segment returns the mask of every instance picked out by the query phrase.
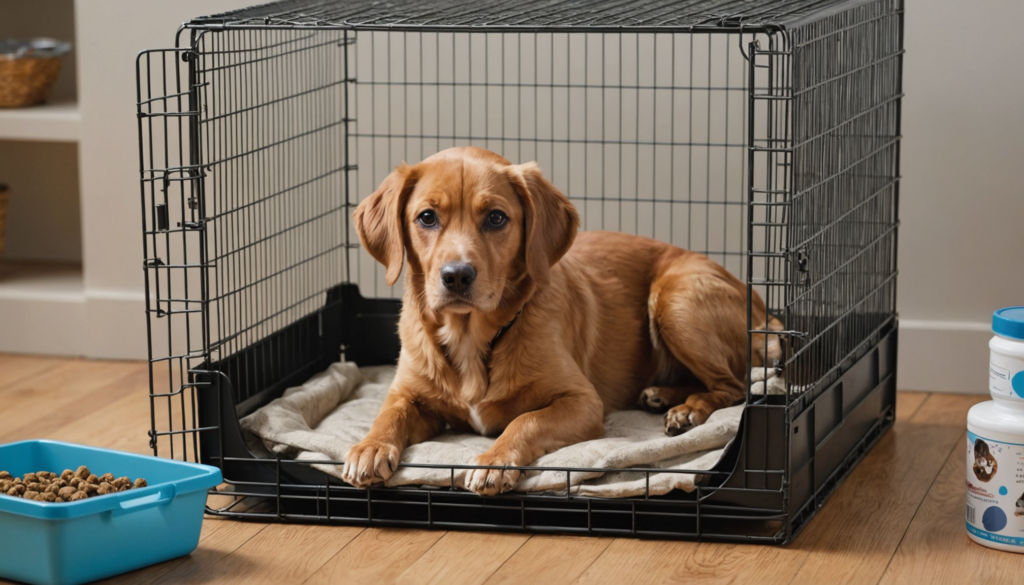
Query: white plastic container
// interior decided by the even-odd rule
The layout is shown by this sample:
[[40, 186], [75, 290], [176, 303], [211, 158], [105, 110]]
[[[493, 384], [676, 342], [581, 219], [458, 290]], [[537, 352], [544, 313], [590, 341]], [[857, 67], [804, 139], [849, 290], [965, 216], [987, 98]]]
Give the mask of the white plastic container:
[[1024, 552], [1024, 307], [1009, 307], [995, 312], [993, 316], [993, 337], [990, 342], [989, 389], [993, 400], [977, 404], [968, 412], [966, 524], [969, 537], [983, 546], [1014, 552]]

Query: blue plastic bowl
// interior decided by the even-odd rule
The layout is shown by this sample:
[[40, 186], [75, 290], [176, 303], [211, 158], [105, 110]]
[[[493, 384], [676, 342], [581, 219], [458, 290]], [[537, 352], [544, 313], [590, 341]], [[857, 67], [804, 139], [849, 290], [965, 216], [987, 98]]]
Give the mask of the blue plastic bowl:
[[202, 524], [207, 490], [221, 483], [221, 471], [209, 466], [52, 441], [34, 440], [0, 446], [0, 469], [17, 476], [41, 470], [57, 472], [84, 465], [98, 474], [109, 472], [118, 477], [145, 478], [150, 486], [69, 503], [45, 503], [0, 495], [0, 577], [39, 585], [83, 583], [112, 576], [189, 554], [197, 547]]

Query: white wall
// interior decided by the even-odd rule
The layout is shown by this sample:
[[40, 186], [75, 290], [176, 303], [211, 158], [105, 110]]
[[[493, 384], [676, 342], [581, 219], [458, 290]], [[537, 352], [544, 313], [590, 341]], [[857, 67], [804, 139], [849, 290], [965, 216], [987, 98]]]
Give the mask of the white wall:
[[[909, 389], [985, 392], [988, 324], [992, 310], [1005, 305], [1024, 304], [1024, 264], [1018, 256], [1024, 247], [1024, 184], [1018, 171], [1024, 164], [1024, 73], [1015, 44], [1017, 23], [1024, 21], [1024, 4], [1016, 0], [979, 0], [971, 4], [972, 19], [965, 16], [965, 3], [952, 0], [907, 0], [902, 162], [899, 305], [902, 320], [899, 387]], [[193, 16], [250, 4], [252, 0], [190, 0], [165, 3], [108, 0], [77, 3], [79, 86], [82, 114], [80, 161], [86, 289], [97, 299], [108, 299], [109, 311], [90, 311], [97, 326], [107, 322], [128, 323], [127, 327], [95, 327], [112, 345], [109, 355], [141, 357], [144, 349], [135, 112], [134, 59], [137, 50], [172, 45], [177, 24]]]
[[899, 296], [898, 307], [902, 321], [899, 388], [983, 393], [987, 391], [987, 339], [992, 311], [1003, 306], [1024, 304], [1024, 179], [1024, 68], [1019, 57], [1017, 23], [1024, 21], [1024, 4], [1018, 0], [979, 0], [969, 3], [955, 0], [906, 0], [903, 122]]
[[84, 330], [94, 337], [92, 356], [146, 358], [141, 234], [135, 67], [136, 54], [143, 49], [174, 47], [176, 29], [181, 23], [194, 17], [251, 5], [253, 0], [176, 0], [172, 2], [141, 2], [130, 0], [77, 0], [76, 5], [79, 104], [82, 115], [79, 146], [81, 174], [80, 180], [83, 223], [83, 262], [87, 305]]

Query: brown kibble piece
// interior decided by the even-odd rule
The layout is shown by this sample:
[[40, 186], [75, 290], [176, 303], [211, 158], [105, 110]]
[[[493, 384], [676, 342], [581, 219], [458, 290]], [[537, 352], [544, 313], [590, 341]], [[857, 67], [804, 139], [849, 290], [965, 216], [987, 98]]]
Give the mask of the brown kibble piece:
[[11, 487], [8, 491], [5, 492], [7, 496], [19, 497], [20, 495], [18, 491], [15, 487]]
[[61, 488], [60, 487], [57, 483], [52, 483], [47, 486], [45, 492], [50, 493], [57, 494]]
[[38, 483], [39, 479], [35, 473], [31, 473], [24, 474], [23, 478], [25, 483], [28, 484], [34, 483]]
[[87, 479], [88, 483], [96, 485], [99, 485], [100, 481], [98, 477], [94, 474], [90, 474]]
[[87, 494], [91, 494], [97, 491], [98, 487], [97, 485], [83, 482], [84, 483], [80, 484], [79, 490]]
[[5, 471], [0, 471], [0, 480], [7, 479], [12, 479], [12, 478], [11, 474], [7, 471], [3, 470]]
[[39, 501], [54, 502], [56, 499], [57, 495], [49, 492], [47, 492], [40, 494], [37, 499], [41, 500]]
[[38, 482], [27, 483], [27, 490], [31, 491], [42, 492], [44, 491], [45, 486]]
[[68, 486], [66, 487], [62, 487], [58, 492], [58, 496], [66, 500], [70, 499], [70, 497], [78, 491], [75, 488]]
[[13, 482], [16, 484], [24, 484], [24, 482], [22, 478], [21, 477], [17, 477], [13, 479]]
[[137, 478], [134, 483], [133, 487], [136, 489], [142, 488], [143, 487], [147, 487], [148, 485], [147, 481], [143, 478]]
[[97, 488], [96, 493], [99, 495], [104, 495], [115, 492], [115, 488], [108, 483], [103, 481]]
[[91, 473], [87, 467], [83, 465], [76, 469], [74, 476], [79, 478], [84, 479], [88, 478]]
[[22, 497], [29, 500], [36, 500], [40, 493], [32, 490], [26, 490], [23, 495]]
[[113, 476], [113, 474], [108, 472], [99, 477], [101, 483], [105, 482], [107, 483], [111, 483], [115, 480], [115, 476]]
[[64, 503], [62, 502], [66, 501], [59, 496], [53, 501], [56, 503]]
[[71, 496], [68, 501], [73, 502], [82, 500], [87, 498], [89, 496], [84, 492], [78, 491]]
[[9, 490], [14, 484], [13, 480], [7, 479], [2, 479], [0, 482], [0, 492], [5, 492]]
[[16, 493], [19, 496], [23, 496], [27, 490], [25, 485], [23, 484], [17, 484], [12, 487], [12, 488]]
[[75, 477], [73, 471], [69, 469], [66, 469], [61, 473], [60, 478], [69, 482]]

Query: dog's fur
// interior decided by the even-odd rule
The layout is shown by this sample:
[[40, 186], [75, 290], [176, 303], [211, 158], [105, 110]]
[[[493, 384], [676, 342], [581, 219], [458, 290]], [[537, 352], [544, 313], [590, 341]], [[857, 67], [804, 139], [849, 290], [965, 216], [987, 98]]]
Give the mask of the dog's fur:
[[[665, 414], [665, 431], [672, 436], [704, 423], [713, 411], [743, 401], [747, 368], [747, 286], [706, 256], [642, 237], [606, 232], [577, 233], [579, 218], [571, 202], [544, 178], [534, 163], [515, 165], [495, 153], [476, 148], [452, 148], [412, 166], [402, 164], [354, 212], [355, 225], [368, 252], [385, 266], [388, 285], [398, 281], [404, 258], [408, 265], [399, 330], [402, 346], [395, 380], [368, 436], [347, 453], [343, 478], [360, 488], [391, 477], [404, 447], [431, 438], [446, 426], [499, 438], [475, 463], [488, 466], [523, 466], [564, 445], [602, 437], [604, 413], [637, 405]], [[512, 490], [520, 473], [513, 469], [471, 471], [466, 487], [483, 495]], [[445, 289], [439, 276], [442, 265], [453, 261], [470, 263], [477, 276], [464, 294]], [[754, 336], [753, 367], [782, 357], [777, 335]], [[769, 323], [772, 330], [783, 330], [755, 293], [751, 306], [753, 323]], [[436, 225], [427, 228], [417, 219], [427, 210], [435, 213]], [[488, 227], [494, 210], [509, 218], [501, 227]]]

